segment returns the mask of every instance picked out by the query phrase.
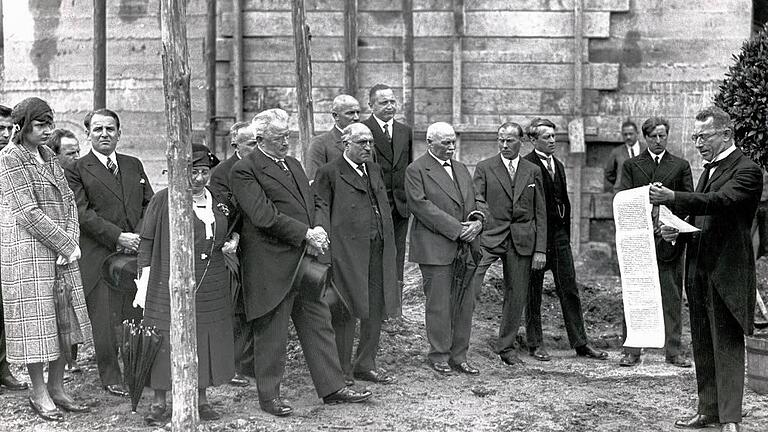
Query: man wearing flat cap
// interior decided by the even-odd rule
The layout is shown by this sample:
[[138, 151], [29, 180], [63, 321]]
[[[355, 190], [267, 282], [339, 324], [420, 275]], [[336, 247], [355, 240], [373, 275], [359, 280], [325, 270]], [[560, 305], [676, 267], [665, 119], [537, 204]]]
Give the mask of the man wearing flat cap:
[[255, 115], [250, 128], [259, 146], [250, 155], [235, 164], [230, 178], [233, 195], [243, 215], [240, 241], [243, 290], [246, 318], [251, 322], [254, 338], [254, 366], [260, 406], [264, 411], [277, 416], [289, 416], [293, 410], [280, 396], [280, 385], [284, 370], [289, 318], [293, 321], [318, 395], [326, 403], [353, 403], [367, 401], [372, 396], [369, 391], [359, 392], [346, 387], [338, 357], [328, 304], [321, 299], [293, 286], [293, 275], [304, 255], [318, 256], [326, 252], [330, 243], [323, 225], [327, 225], [327, 204], [313, 192], [299, 162], [288, 155], [288, 114], [280, 109], [270, 109]]
[[83, 254], [81, 271], [88, 310], [93, 325], [96, 359], [102, 384], [107, 392], [120, 396], [127, 396], [127, 392], [121, 384], [121, 373], [118, 361], [118, 336], [122, 321], [135, 313], [131, 305], [134, 295], [115, 290], [101, 275], [102, 266], [108, 256], [117, 252], [132, 254], [137, 254], [142, 219], [153, 192], [143, 166], [138, 158], [114, 152], [121, 136], [120, 121], [117, 113], [108, 109], [99, 109], [87, 115], [84, 122], [93, 150], [66, 168], [66, 175], [77, 202], [80, 227], [80, 246]]
[[[401, 290], [397, 282], [395, 241], [390, 209], [380, 166], [373, 162], [373, 136], [366, 125], [353, 123], [344, 128], [341, 138], [345, 148], [343, 155], [319, 169], [313, 187], [330, 206], [330, 230], [333, 279], [344, 301], [340, 301], [331, 309], [339, 356], [347, 384], [353, 384], [352, 378], [383, 384], [393, 383], [395, 378], [376, 366], [375, 359], [379, 344], [382, 322], [387, 317], [400, 316]], [[356, 318], [360, 318], [360, 336], [353, 368], [352, 355]]]

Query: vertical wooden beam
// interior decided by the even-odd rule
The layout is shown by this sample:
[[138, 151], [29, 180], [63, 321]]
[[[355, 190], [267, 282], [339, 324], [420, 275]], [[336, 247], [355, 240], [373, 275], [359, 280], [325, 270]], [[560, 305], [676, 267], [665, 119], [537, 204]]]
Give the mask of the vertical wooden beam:
[[402, 0], [403, 31], [402, 42], [403, 53], [402, 68], [403, 81], [402, 84], [402, 109], [405, 122], [413, 127], [415, 122], [414, 113], [414, 41], [413, 18], [413, 0]]
[[296, 59], [296, 77], [299, 136], [301, 161], [303, 161], [311, 138], [314, 132], [312, 88], [312, 76], [309, 40], [310, 31], [306, 21], [306, 16], [304, 0], [293, 0], [292, 16]]
[[573, 216], [571, 222], [571, 240], [573, 251], [578, 255], [582, 239], [582, 234], [589, 235], [581, 232], [582, 220], [581, 204], [582, 200], [582, 172], [584, 164], [585, 152], [583, 134], [583, 119], [582, 115], [583, 95], [583, 61], [584, 31], [583, 0], [574, 0], [574, 20], [573, 24], [574, 40], [573, 93], [574, 91], [572, 111], [573, 118], [569, 125], [569, 132], [569, 137], [574, 136], [570, 140], [573, 168], [573, 177], [571, 181], [575, 190], [572, 206]]
[[358, 96], [358, 30], [357, 26], [358, 8], [358, 0], [346, 0], [344, 8], [344, 28], [345, 50], [345, 90], [346, 94], [356, 97]]
[[172, 422], [172, 431], [177, 432], [197, 430], [197, 398], [198, 370], [197, 353], [194, 254], [194, 234], [192, 222], [192, 199], [189, 179], [191, 160], [191, 120], [190, 75], [186, 28], [186, 0], [161, 0], [161, 22], [163, 77], [167, 126], [167, 146], [166, 155], [168, 163], [169, 187], [169, 219], [173, 221], [170, 225], [170, 302], [172, 318], [170, 332], [173, 413]]
[[242, 23], [243, 19], [243, 11], [242, 0], [233, 0], [233, 26], [232, 57], [231, 70], [233, 86], [233, 114], [236, 122], [243, 121], [244, 116], [243, 109], [243, 27]]
[[4, 42], [3, 19], [3, 0], [0, 0], [0, 91], [4, 90], [4, 84], [5, 80], [4, 75]]
[[106, 0], [94, 0], [93, 5], [93, 29], [94, 33], [93, 46], [93, 56], [94, 60], [93, 69], [93, 109], [106, 108], [106, 8]]
[[[464, 0], [453, 0], [454, 24], [454, 33], [452, 49], [452, 123], [455, 128], [462, 126], [462, 47], [464, 31]], [[461, 132], [457, 132], [456, 143], [455, 157], [458, 161], [461, 156]]]
[[[217, 96], [216, 73], [216, 34], [217, 4], [216, 0], [208, 0], [207, 7], [207, 16], [205, 46], [206, 70], [206, 142], [212, 152], [217, 153], [216, 138], [216, 100]], [[226, 146], [223, 153], [226, 154]]]

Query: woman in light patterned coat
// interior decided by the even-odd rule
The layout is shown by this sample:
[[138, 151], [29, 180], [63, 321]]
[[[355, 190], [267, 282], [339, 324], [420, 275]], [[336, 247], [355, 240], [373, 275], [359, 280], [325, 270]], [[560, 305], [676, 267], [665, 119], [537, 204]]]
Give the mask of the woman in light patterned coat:
[[[54, 300], [54, 288], [57, 272], [72, 288], [72, 302], [76, 317], [72, 334], [72, 342], [90, 342], [92, 335], [83, 293], [78, 264], [80, 250], [78, 245], [79, 231], [76, 203], [62, 170], [53, 152], [44, 145], [53, 128], [53, 112], [46, 102], [37, 98], [28, 98], [16, 105], [12, 112], [15, 134], [13, 140], [0, 153], [0, 214], [2, 294], [4, 311], [8, 362], [27, 364], [33, 388], [28, 402], [38, 415], [47, 420], [60, 421], [64, 418], [60, 408], [73, 412], [87, 411], [88, 407], [77, 403], [65, 391], [62, 384], [65, 361], [61, 352], [71, 347], [60, 347]], [[50, 362], [47, 385], [43, 376], [44, 362]]]

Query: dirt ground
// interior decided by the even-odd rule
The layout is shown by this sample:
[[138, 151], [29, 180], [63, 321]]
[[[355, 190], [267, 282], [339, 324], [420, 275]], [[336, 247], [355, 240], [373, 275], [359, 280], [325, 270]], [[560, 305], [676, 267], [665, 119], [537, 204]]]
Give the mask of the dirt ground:
[[[491, 350], [498, 328], [501, 294], [498, 268], [491, 267], [476, 309], [469, 358], [482, 372], [477, 378], [463, 375], [439, 376], [427, 367], [423, 301], [418, 269], [413, 265], [407, 268], [403, 318], [387, 322], [378, 359], [380, 365], [398, 377], [398, 383], [389, 386], [369, 385], [375, 396], [372, 402], [358, 405], [324, 406], [315, 393], [298, 343], [292, 338], [282, 393], [294, 408], [294, 416], [278, 419], [259, 410], [255, 386], [240, 388], [222, 386], [209, 392], [211, 402], [224, 416], [220, 421], [202, 424], [198, 430], [255, 432], [332, 431], [575, 431], [672, 431], [675, 418], [694, 413], [696, 405], [695, 373], [693, 369], [679, 369], [666, 364], [661, 350], [647, 350], [640, 367], [619, 368], [621, 322], [620, 288], [617, 276], [591, 276], [590, 265], [579, 265], [578, 275], [588, 333], [594, 345], [609, 350], [610, 360], [600, 361], [578, 358], [568, 346], [559, 306], [549, 275], [546, 280], [543, 305], [545, 342], [554, 359], [542, 364], [521, 353], [525, 363], [523, 367], [508, 367]], [[74, 381], [68, 385], [74, 395], [92, 406], [91, 414], [67, 414], [65, 422], [57, 424], [46, 423], [36, 417], [28, 406], [26, 392], [1, 391], [0, 400], [0, 431], [129, 431], [162, 430], [144, 427], [143, 416], [148, 407], [151, 392], [147, 389], [136, 414], [131, 414], [128, 400], [110, 396], [100, 389], [95, 362], [91, 359], [83, 364], [84, 373], [75, 375]], [[745, 392], [743, 431], [768, 431], [767, 396], [759, 395], [747, 388]], [[759, 264], [759, 280], [764, 297], [768, 298], [768, 262], [763, 258]], [[689, 323], [685, 311], [684, 343], [690, 344]], [[23, 371], [15, 367], [17, 377], [27, 379]]]

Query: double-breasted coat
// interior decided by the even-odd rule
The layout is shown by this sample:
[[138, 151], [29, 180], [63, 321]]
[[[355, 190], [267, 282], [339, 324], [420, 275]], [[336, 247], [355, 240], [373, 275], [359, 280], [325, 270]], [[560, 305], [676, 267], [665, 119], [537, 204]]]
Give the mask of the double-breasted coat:
[[[327, 202], [330, 209], [330, 249], [333, 272], [333, 278], [340, 293], [350, 306], [352, 315], [364, 319], [368, 317], [369, 302], [368, 293], [371, 221], [371, 201], [365, 180], [341, 157], [319, 169], [313, 187], [319, 196]], [[396, 273], [396, 252], [392, 219], [380, 166], [374, 163], [366, 163], [365, 165], [381, 216], [383, 228], [383, 293], [385, 313], [388, 317], [399, 316], [401, 309], [401, 292]]]
[[[79, 228], [76, 203], [59, 164], [53, 152], [46, 147], [39, 147], [43, 162], [39, 162], [25, 147], [11, 143], [0, 152], [0, 219], [3, 304], [4, 310], [8, 361], [14, 363], [35, 363], [51, 361], [59, 358], [60, 354], [54, 297], [54, 289], [57, 273], [56, 259], [59, 255], [69, 257], [78, 246]], [[78, 262], [57, 267], [72, 290], [72, 303], [77, 321], [74, 326], [73, 342], [91, 343], [92, 334], [84, 297]]]

